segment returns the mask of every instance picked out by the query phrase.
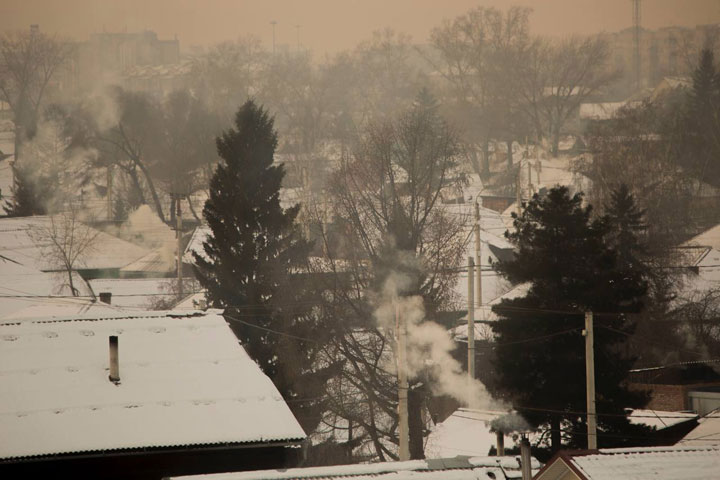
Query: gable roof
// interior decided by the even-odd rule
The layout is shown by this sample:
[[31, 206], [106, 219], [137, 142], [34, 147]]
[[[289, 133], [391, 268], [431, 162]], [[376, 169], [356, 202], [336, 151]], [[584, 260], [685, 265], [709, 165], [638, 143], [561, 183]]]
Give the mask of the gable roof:
[[[0, 461], [19, 457], [142, 448], [270, 442], [297, 442], [305, 438], [303, 431], [275, 387], [243, 349], [219, 312], [157, 312], [129, 313], [104, 311], [101, 315], [86, 314], [68, 317], [26, 319], [0, 326], [0, 432]], [[119, 336], [120, 384], [108, 380], [108, 338], [111, 334]]]
[[[604, 449], [593, 451], [562, 451], [550, 460], [534, 478], [536, 480], [545, 480], [561, 478], [577, 478], [581, 480], [615, 480], [620, 478], [631, 480], [673, 480], [681, 478], [685, 480], [703, 480], [716, 477], [720, 467], [720, 446], [710, 446], [706, 447], [659, 447]], [[569, 471], [573, 473], [572, 477], [562, 476]]]
[[[27, 267], [43, 271], [58, 270], [57, 266], [50, 264], [44, 252], [44, 246], [36, 244], [31, 237], [32, 230], [47, 227], [50, 221], [50, 217], [44, 216], [33, 216], [31, 217], [0, 218], [0, 254]], [[89, 250], [82, 264], [78, 264], [76, 269], [111, 269], [120, 268], [147, 254], [148, 250], [98, 230], [96, 239], [94, 243], [97, 247]]]

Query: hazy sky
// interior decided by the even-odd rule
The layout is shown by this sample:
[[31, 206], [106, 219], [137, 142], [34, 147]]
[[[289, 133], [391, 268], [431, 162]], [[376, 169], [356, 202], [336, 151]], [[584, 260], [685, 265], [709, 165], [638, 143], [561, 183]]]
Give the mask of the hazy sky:
[[[84, 39], [94, 31], [136, 31], [147, 29], [156, 31], [161, 38], [172, 38], [176, 33], [183, 49], [195, 44], [204, 45], [249, 34], [258, 35], [267, 47], [272, 44], [272, 20], [276, 20], [276, 43], [296, 45], [298, 24], [301, 44], [320, 54], [348, 48], [371, 36], [372, 31], [389, 26], [411, 35], [415, 42], [425, 42], [430, 30], [444, 18], [451, 18], [475, 6], [495, 6], [501, 8], [519, 4], [529, 5], [535, 10], [531, 18], [533, 32], [543, 34], [563, 34], [619, 30], [631, 26], [631, 0], [438, 0], [84, 0], [0, 0], [0, 30], [25, 29], [32, 23], [38, 23], [43, 31]], [[652, 29], [662, 26], [720, 23], [720, 0], [643, 0], [642, 25]]]

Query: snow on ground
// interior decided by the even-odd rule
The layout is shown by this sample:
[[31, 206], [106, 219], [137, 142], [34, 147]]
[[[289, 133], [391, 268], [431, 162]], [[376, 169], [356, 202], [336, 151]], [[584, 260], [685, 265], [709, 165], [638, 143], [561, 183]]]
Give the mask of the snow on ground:
[[[0, 432], [0, 458], [130, 448], [290, 440], [298, 441], [306, 436], [275, 387], [243, 350], [220, 313], [150, 312], [128, 314], [116, 311], [59, 318], [30, 318], [11, 324], [0, 324]], [[119, 336], [120, 384], [108, 380], [108, 338], [111, 334]]]

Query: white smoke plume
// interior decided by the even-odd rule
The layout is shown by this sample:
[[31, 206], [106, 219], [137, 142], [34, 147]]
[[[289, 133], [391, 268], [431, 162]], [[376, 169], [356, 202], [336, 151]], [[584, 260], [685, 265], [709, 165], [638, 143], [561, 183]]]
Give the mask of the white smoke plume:
[[[489, 394], [482, 383], [475, 379], [471, 380], [451, 353], [457, 347], [446, 328], [426, 318], [422, 296], [402, 296], [403, 292], [407, 291], [411, 281], [410, 276], [393, 271], [387, 278], [377, 299], [377, 307], [374, 314], [380, 328], [388, 332], [395, 332], [396, 312], [407, 324], [407, 363], [406, 367], [409, 379], [423, 373], [429, 375], [433, 393], [449, 395], [470, 408], [503, 409]], [[395, 371], [396, 367], [392, 366], [388, 370]]]
[[166, 264], [172, 266], [175, 260], [175, 256], [176, 240], [174, 231], [157, 216], [149, 205], [141, 205], [139, 208], [129, 214], [128, 218], [117, 230], [114, 234], [123, 239], [151, 250], [159, 250], [161, 255], [161, 260]]

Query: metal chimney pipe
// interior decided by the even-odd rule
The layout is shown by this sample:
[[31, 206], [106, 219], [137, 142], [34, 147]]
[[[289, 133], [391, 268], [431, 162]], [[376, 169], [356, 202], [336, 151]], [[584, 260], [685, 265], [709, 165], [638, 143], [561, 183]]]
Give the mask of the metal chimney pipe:
[[496, 431], [497, 456], [503, 456], [505, 455], [504, 446], [504, 433], [501, 431]]
[[118, 336], [109, 336], [109, 350], [110, 370], [109, 380], [117, 384], [120, 380], [119, 369], [119, 357], [118, 340]]
[[530, 445], [526, 436], [523, 435], [520, 446], [521, 450], [521, 458], [522, 480], [532, 480], [531, 459]]
[[111, 304], [112, 298], [112, 293], [110, 292], [100, 292], [99, 295], [99, 300], [104, 303], [109, 304]]

